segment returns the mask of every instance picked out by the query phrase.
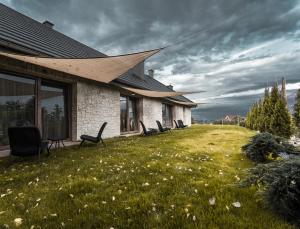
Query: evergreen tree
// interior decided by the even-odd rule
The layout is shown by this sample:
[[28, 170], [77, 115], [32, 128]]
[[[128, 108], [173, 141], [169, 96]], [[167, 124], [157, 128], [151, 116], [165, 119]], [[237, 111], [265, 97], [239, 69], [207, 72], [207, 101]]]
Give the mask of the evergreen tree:
[[285, 99], [280, 98], [275, 105], [274, 113], [272, 117], [271, 118], [271, 132], [272, 134], [287, 138], [289, 138], [293, 133], [293, 128], [291, 116], [289, 112], [285, 101], [283, 100]]
[[300, 90], [299, 88], [297, 94], [296, 98], [296, 102], [294, 106], [294, 121], [297, 128], [300, 128]]
[[272, 112], [270, 105], [270, 96], [268, 92], [268, 89], [266, 89], [265, 94], [264, 100], [263, 100], [261, 113], [260, 122], [260, 132], [270, 132], [270, 124], [271, 120]]
[[[269, 95], [269, 89], [265, 89], [265, 94], [263, 99], [253, 105], [247, 115], [246, 126], [251, 129], [255, 130], [259, 130], [261, 132], [269, 132], [276, 135], [288, 138], [293, 134], [294, 128], [291, 116], [289, 112], [286, 99], [285, 85], [285, 81], [283, 78], [281, 91], [279, 91], [277, 82], [275, 83], [271, 90], [271, 92]], [[295, 112], [297, 118], [295, 116], [295, 121], [298, 120], [297, 124], [300, 125], [300, 89], [297, 98], [297, 102], [295, 105]]]

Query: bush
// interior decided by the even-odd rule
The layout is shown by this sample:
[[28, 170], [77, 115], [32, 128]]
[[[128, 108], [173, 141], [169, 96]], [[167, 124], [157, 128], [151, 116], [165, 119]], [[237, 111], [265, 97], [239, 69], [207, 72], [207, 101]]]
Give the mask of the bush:
[[263, 187], [263, 191], [261, 192], [263, 199], [268, 207], [272, 210], [287, 218], [287, 219], [295, 221], [296, 223], [300, 225], [300, 161], [300, 157], [295, 156], [288, 160], [277, 161], [267, 164], [260, 164], [254, 168], [250, 169], [250, 173], [247, 179], [241, 183], [245, 185], [250, 185], [255, 184], [259, 186], [259, 187]]
[[281, 137], [275, 136], [269, 133], [260, 133], [262, 134], [258, 134], [251, 138], [250, 142], [242, 147], [242, 149], [246, 154], [248, 158], [255, 162], [266, 162], [270, 157], [273, 158], [277, 158], [280, 152], [284, 152], [288, 154], [295, 153], [296, 151], [295, 147], [293, 145], [289, 144], [287, 140]]

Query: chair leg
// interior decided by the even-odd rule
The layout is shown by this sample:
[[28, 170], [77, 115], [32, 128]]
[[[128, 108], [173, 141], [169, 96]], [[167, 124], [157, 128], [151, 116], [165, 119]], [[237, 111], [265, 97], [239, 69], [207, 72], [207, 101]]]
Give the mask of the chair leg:
[[40, 161], [40, 157], [41, 151], [42, 149], [40, 147], [38, 150], [38, 158]]
[[86, 140], [82, 140], [80, 144], [81, 147], [82, 145], [85, 141]]
[[102, 138], [100, 139], [103, 145], [106, 146], [106, 145], [103, 140]]
[[50, 149], [47, 147], [46, 146], [47, 152], [47, 156], [51, 155], [50, 154]]

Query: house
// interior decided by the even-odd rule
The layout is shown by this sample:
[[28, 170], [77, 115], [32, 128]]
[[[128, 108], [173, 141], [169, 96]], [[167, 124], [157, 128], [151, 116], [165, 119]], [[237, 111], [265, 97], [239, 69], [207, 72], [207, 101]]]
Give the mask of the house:
[[[143, 121], [148, 128], [157, 128], [155, 121], [160, 120], [164, 126], [173, 127], [173, 119], [182, 119], [186, 124], [191, 125], [191, 110], [196, 104], [173, 90], [171, 86], [166, 86], [155, 79], [153, 69], [148, 74], [144, 73], [144, 61], [160, 50], [153, 50], [133, 54], [110, 57], [67, 36], [55, 30], [55, 25], [48, 21], [41, 23], [30, 18], [0, 3], [0, 148], [8, 145], [7, 127], [12, 126], [24, 126], [35, 125], [39, 127], [44, 138], [51, 136], [58, 136], [73, 141], [78, 140], [81, 134], [96, 135], [101, 124], [106, 121], [108, 125], [104, 133], [105, 138], [141, 132], [139, 120]], [[97, 66], [92, 63], [97, 62]]]
[[222, 123], [226, 123], [237, 124], [242, 125], [245, 121], [245, 117], [242, 117], [238, 115], [226, 115], [222, 121]]
[[237, 122], [238, 118], [238, 116], [236, 115], [226, 115], [223, 120], [225, 122]]

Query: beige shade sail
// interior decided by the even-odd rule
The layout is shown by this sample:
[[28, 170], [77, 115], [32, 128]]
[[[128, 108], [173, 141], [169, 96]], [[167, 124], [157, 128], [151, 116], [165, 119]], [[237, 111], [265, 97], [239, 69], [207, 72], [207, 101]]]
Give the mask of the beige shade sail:
[[205, 91], [189, 92], [183, 92], [169, 91], [171, 92], [157, 91], [149, 90], [133, 88], [129, 87], [127, 87], [119, 86], [122, 88], [137, 94], [149, 97], [159, 98], [166, 97], [171, 97], [183, 95], [187, 94], [191, 94], [204, 92]]
[[0, 52], [0, 56], [8, 57], [14, 59], [55, 70], [66, 73], [78, 76], [84, 78], [97, 81], [99, 82], [108, 83], [117, 78], [148, 58], [160, 51], [162, 49], [151, 50], [137, 53], [115, 56], [111, 56], [95, 58], [61, 58], [39, 57], [32, 56], [22, 55]]

